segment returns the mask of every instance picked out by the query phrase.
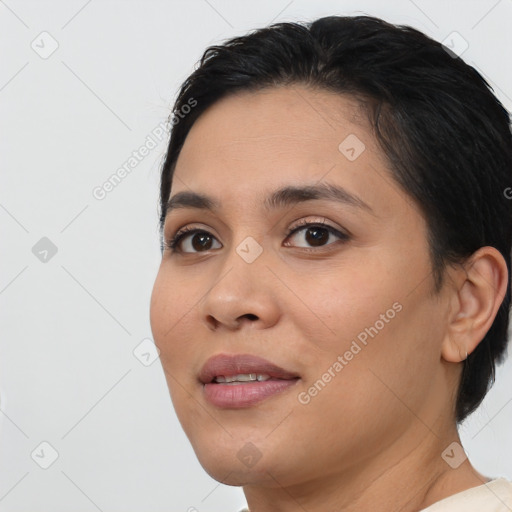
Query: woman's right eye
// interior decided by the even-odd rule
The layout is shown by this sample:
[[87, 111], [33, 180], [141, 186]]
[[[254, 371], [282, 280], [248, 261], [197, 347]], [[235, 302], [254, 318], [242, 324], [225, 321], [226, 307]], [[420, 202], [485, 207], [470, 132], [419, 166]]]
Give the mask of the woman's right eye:
[[[219, 243], [219, 247], [212, 247], [212, 240], [216, 240], [212, 234], [202, 229], [186, 227], [178, 231], [174, 237], [165, 241], [165, 248], [173, 252], [187, 253], [202, 252], [222, 247]], [[194, 250], [190, 251], [183, 248], [184, 242], [189, 244], [188, 247], [191, 245]]]

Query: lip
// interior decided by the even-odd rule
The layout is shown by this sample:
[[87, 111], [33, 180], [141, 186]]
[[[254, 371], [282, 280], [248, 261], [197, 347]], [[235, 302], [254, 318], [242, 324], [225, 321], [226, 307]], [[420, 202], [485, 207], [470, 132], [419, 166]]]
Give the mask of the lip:
[[216, 376], [233, 376], [233, 375], [254, 373], [259, 374], [267, 374], [276, 379], [284, 379], [288, 380], [297, 378], [299, 375], [293, 372], [286, 370], [267, 360], [260, 357], [248, 354], [237, 354], [233, 355], [225, 354], [218, 354], [208, 359], [201, 370], [199, 376], [199, 380], [204, 384], [211, 383]]
[[[203, 386], [204, 395], [207, 401], [221, 408], [240, 408], [252, 406], [271, 396], [278, 394], [295, 385], [301, 379], [297, 373], [287, 370], [263, 358], [248, 354], [218, 354], [208, 359], [199, 373], [199, 380]], [[230, 376], [249, 373], [258, 374], [266, 374], [270, 376], [270, 380], [227, 385], [213, 382], [215, 376]]]

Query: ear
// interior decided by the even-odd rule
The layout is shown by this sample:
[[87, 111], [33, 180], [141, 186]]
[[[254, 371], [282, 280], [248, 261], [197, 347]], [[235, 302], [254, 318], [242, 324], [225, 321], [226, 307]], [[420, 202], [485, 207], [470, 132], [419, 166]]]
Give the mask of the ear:
[[506, 261], [497, 249], [488, 245], [477, 250], [464, 264], [462, 269], [458, 269], [453, 280], [454, 286], [450, 291], [452, 308], [449, 315], [446, 333], [442, 345], [441, 355], [446, 361], [458, 363], [466, 359], [482, 340], [492, 325], [507, 290], [509, 276]]

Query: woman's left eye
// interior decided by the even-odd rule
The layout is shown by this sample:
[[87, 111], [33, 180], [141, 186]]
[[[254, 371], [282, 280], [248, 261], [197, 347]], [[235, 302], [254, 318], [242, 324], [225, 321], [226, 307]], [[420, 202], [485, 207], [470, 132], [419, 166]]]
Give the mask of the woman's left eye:
[[[346, 241], [350, 238], [347, 234], [343, 233], [329, 225], [322, 223], [313, 223], [303, 222], [300, 226], [292, 228], [287, 235], [287, 240], [291, 235], [295, 236], [297, 233], [304, 232], [301, 236], [303, 240], [305, 239], [309, 246], [301, 246], [306, 248], [323, 246], [330, 239], [332, 235], [342, 240]], [[326, 245], [332, 245], [331, 243]]]
[[[212, 247], [213, 242], [216, 238], [212, 234], [205, 230], [196, 228], [185, 227], [178, 231], [172, 239], [165, 241], [165, 248], [172, 252], [185, 253], [195, 253], [202, 252], [221, 247]], [[332, 243], [326, 244], [333, 235], [341, 240], [346, 241], [350, 239], [349, 235], [341, 232], [333, 227], [322, 222], [312, 222], [302, 221], [299, 225], [290, 229], [286, 236], [287, 241], [291, 236], [292, 238], [303, 231], [305, 236], [304, 240], [311, 245], [307, 246], [297, 246], [309, 249], [312, 247], [321, 247], [325, 245], [332, 245]], [[188, 242], [188, 248], [193, 247], [192, 251], [183, 249], [184, 242]], [[289, 242], [285, 242], [285, 246], [290, 246]]]

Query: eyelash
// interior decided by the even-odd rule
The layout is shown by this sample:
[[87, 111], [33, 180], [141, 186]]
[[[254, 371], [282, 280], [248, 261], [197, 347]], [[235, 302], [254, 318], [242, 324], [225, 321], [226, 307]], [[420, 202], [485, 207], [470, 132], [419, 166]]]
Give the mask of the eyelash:
[[[329, 233], [339, 237], [343, 241], [348, 241], [351, 237], [344, 233], [343, 233], [329, 225], [322, 222], [309, 222], [303, 219], [296, 225], [290, 229], [286, 235], [287, 238], [299, 231], [311, 227], [320, 227], [326, 229]], [[207, 231], [199, 228], [186, 227], [181, 229], [170, 239], [164, 239], [164, 248], [173, 252], [184, 252], [177, 248], [180, 243], [186, 236], [197, 233], [204, 233], [211, 234]], [[326, 246], [320, 246], [320, 249], [318, 249], [299, 247], [303, 250], [316, 252]], [[185, 252], [184, 254], [197, 254], [202, 251], [194, 253]], [[326, 244], [330, 246], [334, 244]]]

